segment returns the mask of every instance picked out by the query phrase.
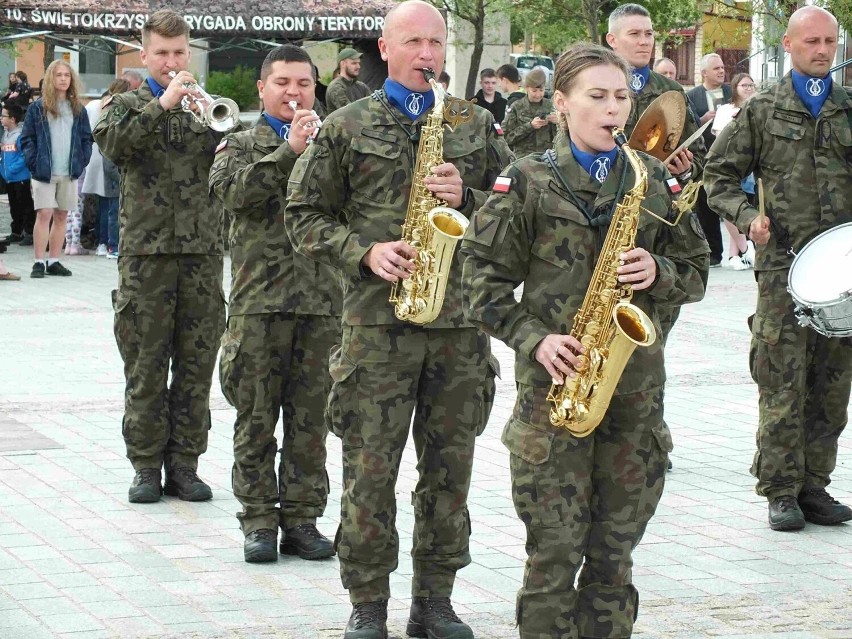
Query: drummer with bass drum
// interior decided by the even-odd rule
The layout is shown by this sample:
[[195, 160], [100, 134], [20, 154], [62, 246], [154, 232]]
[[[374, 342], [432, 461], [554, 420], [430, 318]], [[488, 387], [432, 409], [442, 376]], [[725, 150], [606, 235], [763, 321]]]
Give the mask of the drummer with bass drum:
[[[852, 194], [852, 98], [828, 73], [838, 46], [838, 22], [831, 13], [811, 5], [793, 12], [782, 43], [791, 57], [792, 69], [780, 82], [751, 98], [711, 147], [705, 168], [705, 184], [712, 209], [733, 222], [756, 243], [757, 310], [750, 320], [752, 339], [750, 355], [751, 372], [759, 390], [759, 422], [756, 453], [751, 471], [757, 479], [756, 492], [769, 500], [769, 526], [774, 530], [800, 530], [808, 522], [826, 525], [852, 520], [852, 509], [835, 500], [825, 491], [836, 463], [839, 438], [846, 424], [852, 378], [852, 337], [828, 337], [798, 323], [787, 277], [795, 254], [819, 234], [852, 221], [849, 201]], [[750, 205], [740, 187], [741, 180], [752, 171], [764, 184], [766, 216]], [[838, 272], [826, 271], [821, 277], [835, 280]], [[839, 253], [835, 262], [838, 266], [847, 259]]]

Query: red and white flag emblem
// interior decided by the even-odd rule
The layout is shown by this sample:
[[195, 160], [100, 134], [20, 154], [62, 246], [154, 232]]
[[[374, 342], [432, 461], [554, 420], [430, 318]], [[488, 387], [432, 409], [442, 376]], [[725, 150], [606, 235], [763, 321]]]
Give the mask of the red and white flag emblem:
[[512, 178], [507, 176], [500, 176], [496, 178], [496, 179], [492, 189], [494, 192], [505, 193], [509, 193], [511, 189]]
[[504, 133], [500, 123], [494, 122], [494, 128], [498, 135], [502, 136]]
[[666, 180], [666, 184], [671, 194], [676, 194], [680, 193], [682, 189], [677, 179], [672, 177]]

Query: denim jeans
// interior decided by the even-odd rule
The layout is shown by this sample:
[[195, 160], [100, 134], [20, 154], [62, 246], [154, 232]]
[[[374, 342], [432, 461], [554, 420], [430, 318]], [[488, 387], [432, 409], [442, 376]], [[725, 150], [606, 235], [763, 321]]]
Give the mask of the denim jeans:
[[111, 198], [98, 196], [98, 244], [102, 244], [106, 245], [109, 251], [117, 251], [118, 247], [118, 241], [119, 227], [118, 223], [119, 203], [119, 197]]

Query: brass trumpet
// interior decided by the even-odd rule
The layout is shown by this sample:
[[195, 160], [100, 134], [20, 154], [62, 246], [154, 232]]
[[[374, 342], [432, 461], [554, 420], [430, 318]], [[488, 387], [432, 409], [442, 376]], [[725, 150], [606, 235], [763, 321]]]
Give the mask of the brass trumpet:
[[[184, 82], [183, 86], [198, 95], [184, 95], [181, 101], [181, 106], [184, 111], [190, 113], [199, 123], [218, 132], [226, 132], [238, 125], [240, 113], [238, 106], [235, 101], [225, 97], [214, 98], [205, 91], [196, 82]], [[177, 72], [172, 71], [167, 75], [173, 79], [177, 76]], [[197, 110], [192, 109], [193, 102]]]

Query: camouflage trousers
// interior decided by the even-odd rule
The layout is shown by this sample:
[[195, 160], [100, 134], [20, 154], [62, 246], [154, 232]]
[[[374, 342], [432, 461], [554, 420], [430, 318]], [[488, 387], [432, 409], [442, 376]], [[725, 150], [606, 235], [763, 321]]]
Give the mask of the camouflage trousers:
[[[119, 287], [112, 292], [115, 338], [123, 361], [126, 383], [123, 431], [128, 457], [136, 469], [165, 467], [167, 471], [182, 467], [197, 468], [198, 457], [206, 451], [210, 426], [209, 395], [220, 337], [224, 328], [225, 303], [222, 291], [223, 260], [221, 256], [193, 255], [153, 255], [149, 256], [121, 256], [118, 261]], [[168, 382], [171, 363], [171, 383]]]
[[786, 290], [788, 270], [758, 272], [758, 299], [756, 313], [750, 320], [752, 332], [750, 355], [751, 374], [759, 389], [759, 419], [757, 435], [757, 449], [751, 469], [751, 474], [757, 478], [756, 492], [770, 499], [785, 495], [797, 496], [804, 486], [820, 488], [827, 486], [836, 464], [839, 438], [846, 424], [852, 381], [852, 338], [827, 338], [808, 328], [799, 326], [794, 314], [793, 300]]
[[[329, 350], [339, 339], [339, 317], [285, 313], [230, 315], [227, 330], [222, 340], [220, 375], [222, 391], [229, 403], [238, 410], [234, 431], [234, 462], [232, 472], [233, 493], [244, 509], [237, 514], [244, 535], [260, 529], [284, 529], [305, 523], [314, 523], [325, 510], [328, 493], [328, 479], [325, 468], [327, 428], [324, 419], [325, 405], [331, 383], [328, 371]], [[283, 434], [277, 478], [275, 465], [278, 446], [274, 432], [280, 415], [283, 419]]]
[[672, 448], [671, 436], [662, 419], [662, 388], [614, 397], [603, 421], [591, 435], [581, 439], [549, 425], [547, 390], [519, 384], [516, 406], [501, 439], [510, 452], [513, 502], [527, 530], [527, 559], [522, 587], [518, 593], [516, 614], [521, 639], [629, 638], [638, 612], [638, 593], [632, 582], [632, 552], [639, 543], [661, 497], [664, 484], [668, 455]]
[[343, 327], [341, 348], [331, 357], [330, 368], [333, 383], [328, 405], [329, 425], [343, 443], [343, 491], [341, 499], [341, 522], [335, 539], [343, 586], [348, 589], [353, 604], [390, 598], [389, 574], [398, 566], [399, 539], [395, 523], [397, 512], [395, 486], [410, 429], [416, 448], [418, 480], [411, 498], [414, 516], [412, 596], [450, 596], [457, 571], [470, 563], [469, 545], [470, 521], [467, 505], [476, 436], [484, 430], [494, 400], [496, 367], [487, 336], [474, 329], [431, 329], [410, 325]]

